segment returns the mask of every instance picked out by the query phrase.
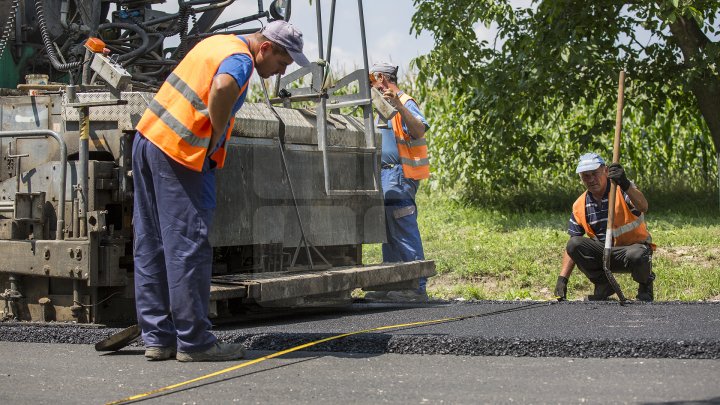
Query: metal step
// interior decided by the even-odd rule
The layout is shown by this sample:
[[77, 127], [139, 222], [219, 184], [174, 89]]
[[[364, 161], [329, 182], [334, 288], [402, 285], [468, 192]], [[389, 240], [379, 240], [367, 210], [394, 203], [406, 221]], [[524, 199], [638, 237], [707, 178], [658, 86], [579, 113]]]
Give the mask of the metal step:
[[222, 275], [213, 277], [210, 296], [211, 301], [239, 298], [251, 299], [257, 303], [273, 301], [346, 291], [358, 288], [365, 288], [409, 281], [422, 277], [430, 277], [436, 274], [434, 261], [425, 260], [402, 263], [385, 263], [376, 265], [339, 267], [321, 271], [291, 271], [268, 273]]

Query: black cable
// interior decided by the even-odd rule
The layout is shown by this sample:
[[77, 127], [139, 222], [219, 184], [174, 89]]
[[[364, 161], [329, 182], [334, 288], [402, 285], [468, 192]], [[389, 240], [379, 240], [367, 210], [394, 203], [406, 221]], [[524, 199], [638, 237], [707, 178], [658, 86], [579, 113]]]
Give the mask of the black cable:
[[52, 41], [49, 36], [45, 19], [43, 6], [42, 4], [42, 0], [35, 0], [35, 5], [38, 22], [45, 50], [52, 65], [57, 70], [63, 72], [68, 72], [82, 66], [82, 61], [67, 63], [61, 63], [59, 60]]
[[140, 27], [134, 24], [122, 23], [107, 23], [99, 25], [98, 30], [101, 31], [107, 29], [112, 29], [116, 28], [134, 32], [140, 37], [141, 43], [139, 47], [134, 50], [121, 55], [117, 58], [118, 62], [127, 62], [122, 65], [126, 65], [147, 52], [150, 47], [150, 41], [147, 33]]

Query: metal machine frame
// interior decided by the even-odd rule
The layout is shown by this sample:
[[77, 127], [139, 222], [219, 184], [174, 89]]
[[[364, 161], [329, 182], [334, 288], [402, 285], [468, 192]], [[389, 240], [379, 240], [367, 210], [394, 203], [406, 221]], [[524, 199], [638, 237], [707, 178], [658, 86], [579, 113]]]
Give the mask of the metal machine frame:
[[[357, 0], [364, 66], [330, 86], [328, 82], [336, 0], [332, 1], [326, 61], [323, 52], [321, 5], [316, 1], [319, 51], [318, 62], [277, 79], [274, 98], [267, 95], [263, 104], [246, 103], [238, 113], [227, 151], [226, 169], [217, 172], [218, 204], [211, 240], [215, 250], [210, 309], [214, 317], [231, 317], [261, 307], [270, 308], [347, 303], [353, 288], [379, 289], [410, 288], [421, 278], [435, 274], [434, 262], [388, 263], [366, 266], [362, 264], [362, 244], [385, 242], [384, 206], [379, 181], [379, 135], [375, 130], [369, 81], [362, 0]], [[19, 90], [0, 91], [0, 158], [5, 168], [0, 166], [0, 299], [0, 318], [7, 320], [64, 321], [99, 323], [127, 323], [134, 319], [132, 247], [132, 192], [131, 147], [135, 126], [155, 93], [135, 90], [146, 88], [148, 71], [136, 64], [144, 57], [137, 52], [128, 58], [105, 58], [86, 52], [83, 67], [70, 68], [70, 80], [78, 73], [82, 84], [30, 83], [18, 85]], [[186, 26], [183, 41], [188, 46], [208, 33], [273, 14], [258, 1], [259, 14], [212, 27], [221, 11], [234, 1], [204, 0], [182, 3], [205, 11], [191, 31]], [[119, 32], [158, 31], [169, 17], [160, 17]], [[124, 22], [112, 23], [107, 28], [125, 27], [135, 11], [128, 8], [134, 2], [121, 0]], [[297, 101], [313, 101], [314, 109], [291, 108]], [[348, 107], [362, 110], [361, 118], [339, 112]], [[310, 76], [310, 86], [297, 88], [297, 80]], [[273, 1], [274, 16], [289, 16], [289, 8], [278, 11]], [[359, 91], [347, 95], [347, 87], [355, 82]], [[136, 41], [143, 47], [146, 41], [138, 33]], [[136, 0], [149, 5], [154, 0]]]

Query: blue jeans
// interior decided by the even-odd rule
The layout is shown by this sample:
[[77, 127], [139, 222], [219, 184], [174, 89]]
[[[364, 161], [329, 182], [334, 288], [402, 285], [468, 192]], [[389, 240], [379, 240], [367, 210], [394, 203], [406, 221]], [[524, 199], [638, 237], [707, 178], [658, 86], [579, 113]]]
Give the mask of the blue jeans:
[[[382, 244], [383, 262], [406, 262], [418, 260], [424, 260], [424, 253], [417, 221], [417, 207], [415, 203], [415, 197], [419, 181], [405, 178], [401, 165], [396, 165], [390, 168], [382, 168], [381, 173], [382, 188], [385, 201], [385, 208], [387, 243]], [[418, 292], [425, 293], [427, 278], [420, 278]]]
[[209, 182], [207, 176], [213, 173], [195, 172], [174, 161], [152, 143], [138, 133], [134, 139], [132, 160], [134, 189], [134, 207], [133, 216], [134, 236], [135, 294], [138, 323], [142, 330], [142, 336], [146, 346], [177, 347], [178, 351], [189, 352], [206, 350], [216, 342], [216, 338], [210, 331], [211, 323], [208, 316], [210, 287], [212, 267], [212, 248], [208, 239], [214, 211], [214, 199], [207, 194], [211, 192], [214, 198], [214, 182]]

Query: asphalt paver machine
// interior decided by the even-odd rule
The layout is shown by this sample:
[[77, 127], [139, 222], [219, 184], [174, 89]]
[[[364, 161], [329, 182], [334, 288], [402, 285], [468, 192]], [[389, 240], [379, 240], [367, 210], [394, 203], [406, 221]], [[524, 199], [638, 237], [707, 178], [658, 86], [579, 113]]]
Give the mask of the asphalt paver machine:
[[[137, 123], [156, 91], [181, 58], [202, 38], [219, 33], [250, 33], [273, 19], [290, 19], [291, 1], [180, 0], [174, 12], [165, 11], [161, 0], [0, 0], [0, 273], [0, 318], [7, 320], [111, 324], [134, 320], [131, 146]], [[214, 253], [211, 305], [213, 318], [231, 317], [261, 308], [292, 308], [348, 301], [352, 289], [408, 288], [435, 272], [434, 262], [362, 264], [362, 245], [385, 241], [384, 209], [379, 180], [379, 137], [374, 126], [368, 72], [362, 1], [357, 3], [364, 67], [328, 85], [336, 4], [333, 0], [330, 7], [327, 44], [323, 42], [321, 1], [313, 3], [317, 19], [318, 61], [274, 81], [260, 103], [246, 103], [236, 116], [225, 168], [217, 173], [217, 207], [211, 239]], [[219, 24], [221, 14], [239, 9], [238, 2], [258, 12]], [[111, 52], [92, 51], [99, 44]]]

